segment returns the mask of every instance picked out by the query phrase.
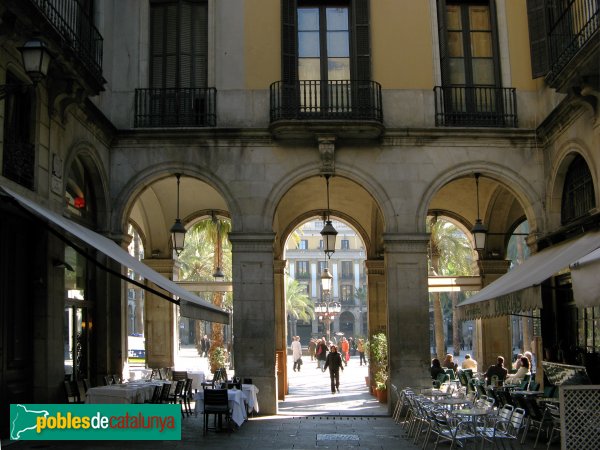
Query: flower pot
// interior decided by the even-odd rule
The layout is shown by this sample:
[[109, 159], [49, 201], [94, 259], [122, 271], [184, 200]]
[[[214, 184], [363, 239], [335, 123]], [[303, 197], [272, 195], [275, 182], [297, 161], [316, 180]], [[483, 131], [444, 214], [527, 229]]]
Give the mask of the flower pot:
[[379, 402], [383, 403], [387, 403], [387, 389], [383, 389], [383, 390], [376, 389], [376, 395]]

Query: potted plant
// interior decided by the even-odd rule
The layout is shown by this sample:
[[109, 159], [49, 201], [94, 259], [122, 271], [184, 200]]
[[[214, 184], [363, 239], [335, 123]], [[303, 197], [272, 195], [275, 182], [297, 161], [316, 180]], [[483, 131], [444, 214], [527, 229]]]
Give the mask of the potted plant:
[[369, 356], [368, 360], [374, 376], [376, 394], [380, 402], [387, 402], [387, 390], [388, 368], [388, 345], [385, 333], [381, 332], [372, 336], [369, 343]]
[[[365, 358], [367, 362], [370, 361], [369, 351], [370, 347], [370, 344], [368, 340], [366, 340], [363, 344], [363, 351], [365, 355]], [[365, 377], [366, 386], [370, 388], [370, 382], [368, 374]]]
[[224, 348], [219, 346], [215, 346], [209, 350], [208, 356], [210, 369], [213, 374], [220, 368], [225, 367], [227, 360], [227, 352]]

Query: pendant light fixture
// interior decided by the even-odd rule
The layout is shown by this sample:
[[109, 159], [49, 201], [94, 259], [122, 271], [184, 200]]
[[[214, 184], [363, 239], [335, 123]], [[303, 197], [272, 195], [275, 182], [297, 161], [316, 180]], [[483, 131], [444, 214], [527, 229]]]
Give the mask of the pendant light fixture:
[[184, 249], [186, 230], [181, 221], [179, 216], [180, 194], [180, 180], [181, 174], [177, 173], [179, 174], [175, 174], [177, 179], [177, 215], [174, 223], [170, 230], [172, 239], [172, 246], [178, 257]]
[[476, 190], [477, 212], [477, 218], [475, 223], [471, 231], [475, 242], [475, 247], [478, 252], [482, 252], [485, 248], [485, 245], [487, 230], [480, 217], [479, 202], [479, 180], [480, 174], [475, 172]]
[[323, 239], [324, 251], [327, 257], [330, 258], [335, 251], [336, 237], [338, 233], [333, 226], [330, 217], [329, 194], [329, 182], [330, 174], [325, 174], [326, 184], [327, 206], [326, 214], [325, 225], [320, 233]]

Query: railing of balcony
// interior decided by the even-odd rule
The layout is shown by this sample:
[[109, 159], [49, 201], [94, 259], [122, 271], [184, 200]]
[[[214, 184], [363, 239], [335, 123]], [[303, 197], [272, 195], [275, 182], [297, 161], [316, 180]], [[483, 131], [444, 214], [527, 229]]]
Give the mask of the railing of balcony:
[[147, 89], [135, 89], [135, 110], [134, 127], [216, 127], [216, 88], [165, 88], [157, 89], [149, 88]]
[[477, 87], [436, 86], [434, 90], [435, 94], [435, 118], [436, 126], [493, 127], [517, 127], [518, 122], [517, 115], [516, 92], [514, 88]]
[[84, 11], [78, 1], [74, 0], [32, 0], [33, 3], [52, 25], [55, 30], [63, 39], [65, 44], [70, 47], [81, 61], [82, 65], [92, 72], [93, 76], [99, 80], [102, 79], [102, 65], [103, 39], [100, 33], [93, 24], [92, 20]]
[[597, 0], [572, 0], [565, 2], [558, 2], [564, 4], [565, 8], [556, 12], [556, 17], [552, 17], [549, 35], [551, 70], [548, 77], [552, 78], [558, 74], [568, 63], [573, 57], [591, 38], [600, 28], [600, 2]]
[[314, 120], [368, 120], [383, 121], [381, 87], [379, 83], [372, 81], [346, 80], [334, 80], [325, 82], [318, 80], [304, 80], [293, 83], [288, 83], [280, 81], [274, 82], [270, 87], [271, 121], [295, 119]]

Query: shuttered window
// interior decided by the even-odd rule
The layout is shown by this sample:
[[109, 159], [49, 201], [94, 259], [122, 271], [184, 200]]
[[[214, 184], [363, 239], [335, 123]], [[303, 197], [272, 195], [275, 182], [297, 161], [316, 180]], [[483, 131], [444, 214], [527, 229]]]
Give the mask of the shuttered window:
[[527, 0], [527, 7], [531, 62], [532, 68], [532, 77], [535, 78], [543, 76], [547, 73], [549, 67], [548, 56], [548, 41], [547, 37], [548, 29], [548, 9], [546, 0]]
[[208, 9], [206, 1], [180, 0], [182, 1], [152, 1], [150, 12], [150, 88], [202, 88], [207, 86], [208, 27]]

